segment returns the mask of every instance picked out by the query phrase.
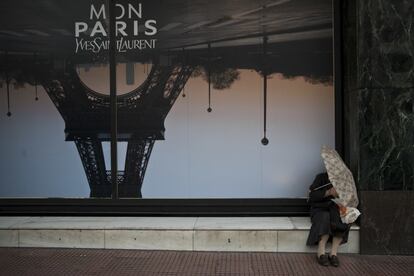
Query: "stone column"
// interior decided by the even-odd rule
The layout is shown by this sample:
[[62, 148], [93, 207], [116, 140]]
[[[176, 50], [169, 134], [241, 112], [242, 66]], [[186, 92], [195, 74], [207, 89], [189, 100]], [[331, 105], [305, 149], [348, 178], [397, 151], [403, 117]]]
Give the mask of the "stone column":
[[372, 254], [414, 254], [414, 47], [414, 0], [343, 0], [343, 35], [345, 123], [346, 158], [354, 174], [360, 193], [362, 214], [361, 221], [361, 253]]

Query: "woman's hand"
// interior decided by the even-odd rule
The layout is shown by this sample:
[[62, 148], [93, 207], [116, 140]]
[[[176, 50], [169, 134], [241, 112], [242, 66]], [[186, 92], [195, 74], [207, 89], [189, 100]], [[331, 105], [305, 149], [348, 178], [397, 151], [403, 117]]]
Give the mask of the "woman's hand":
[[325, 194], [326, 197], [331, 196], [336, 198], [340, 196], [338, 194], [334, 187], [333, 187], [329, 189], [328, 189]]
[[339, 209], [340, 215], [341, 216], [347, 215], [346, 214], [347, 208], [341, 204], [337, 204]]
[[331, 190], [332, 190], [332, 194], [331, 195], [336, 198], [339, 198], [339, 196], [335, 188], [332, 187]]

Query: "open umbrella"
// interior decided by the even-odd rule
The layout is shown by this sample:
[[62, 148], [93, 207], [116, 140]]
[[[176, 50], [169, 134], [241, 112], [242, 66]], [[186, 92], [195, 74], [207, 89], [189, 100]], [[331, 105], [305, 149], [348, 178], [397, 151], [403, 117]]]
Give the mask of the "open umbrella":
[[360, 212], [355, 208], [358, 206], [359, 202], [357, 194], [357, 191], [352, 173], [345, 164], [342, 159], [336, 151], [325, 146], [323, 146], [321, 151], [321, 155], [323, 159], [328, 175], [329, 179], [334, 187], [338, 194], [339, 198], [334, 200], [337, 204], [347, 208], [341, 212], [341, 218], [344, 223], [351, 223], [355, 221], [360, 214]]

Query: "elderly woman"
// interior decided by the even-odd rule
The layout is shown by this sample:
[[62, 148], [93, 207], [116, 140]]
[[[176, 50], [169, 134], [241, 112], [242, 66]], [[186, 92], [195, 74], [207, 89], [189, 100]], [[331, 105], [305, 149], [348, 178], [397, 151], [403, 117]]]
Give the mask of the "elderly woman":
[[[338, 197], [338, 194], [330, 182], [327, 173], [322, 173], [317, 175], [309, 190], [309, 202], [311, 206], [310, 213], [312, 225], [309, 234], [307, 241], [308, 246], [318, 245], [317, 258], [318, 263], [324, 266], [328, 266], [330, 264], [335, 267], [339, 266], [339, 260], [337, 256], [337, 252], [339, 245], [347, 242], [349, 233], [349, 225], [342, 223], [339, 211], [339, 207], [331, 200]], [[332, 247], [329, 257], [325, 252], [325, 248], [328, 241], [332, 241]]]

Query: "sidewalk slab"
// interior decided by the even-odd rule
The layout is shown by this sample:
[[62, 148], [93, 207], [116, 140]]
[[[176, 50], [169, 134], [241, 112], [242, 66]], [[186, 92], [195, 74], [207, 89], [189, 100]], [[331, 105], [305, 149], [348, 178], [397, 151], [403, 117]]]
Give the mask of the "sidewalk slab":
[[414, 256], [374, 256], [354, 254], [339, 254], [340, 267], [323, 267], [317, 264], [315, 254], [301, 253], [225, 252], [171, 251], [92, 249], [25, 248], [0, 248], [0, 275], [115, 275], [119, 276], [128, 275], [140, 275], [144, 276], [153, 275], [198, 276], [216, 275], [223, 276], [237, 275], [254, 276], [260, 275], [273, 276], [297, 275], [302, 276], [329, 276], [333, 275], [344, 276], [384, 276], [388, 275], [397, 276], [412, 276], [414, 269]]

